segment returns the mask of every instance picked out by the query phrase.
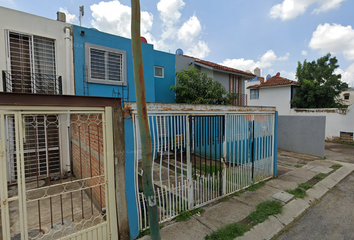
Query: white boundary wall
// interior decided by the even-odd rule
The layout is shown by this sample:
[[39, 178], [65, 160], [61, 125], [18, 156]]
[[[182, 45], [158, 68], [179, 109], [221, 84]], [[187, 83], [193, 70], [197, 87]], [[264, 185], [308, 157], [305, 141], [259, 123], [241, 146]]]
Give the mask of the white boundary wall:
[[326, 139], [330, 140], [340, 136], [340, 132], [354, 132], [354, 105], [350, 105], [346, 111], [342, 111], [339, 109], [334, 108], [310, 109], [291, 109], [291, 115], [300, 116], [326, 116], [326, 126], [325, 135]]

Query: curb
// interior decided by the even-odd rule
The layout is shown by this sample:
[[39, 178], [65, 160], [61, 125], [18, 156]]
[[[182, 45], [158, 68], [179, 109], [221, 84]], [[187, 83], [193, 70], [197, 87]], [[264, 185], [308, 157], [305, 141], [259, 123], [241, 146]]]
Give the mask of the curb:
[[342, 180], [350, 174], [354, 169], [354, 164], [347, 163], [336, 161], [330, 161], [342, 165], [342, 167], [321, 181], [314, 185], [311, 189], [307, 190], [307, 196], [303, 199], [295, 199], [284, 205], [282, 213], [274, 216], [269, 217], [266, 221], [257, 225], [245, 234], [244, 236], [236, 238], [236, 240], [257, 240], [264, 239], [268, 240], [272, 238], [277, 234], [285, 227], [292, 223], [299, 216], [303, 213], [310, 207], [312, 202], [322, 197], [331, 189], [335, 186]]

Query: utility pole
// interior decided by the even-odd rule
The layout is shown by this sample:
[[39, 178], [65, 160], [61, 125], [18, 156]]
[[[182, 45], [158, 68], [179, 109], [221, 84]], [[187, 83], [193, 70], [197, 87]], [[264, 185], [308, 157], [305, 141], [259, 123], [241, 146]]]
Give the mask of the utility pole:
[[148, 119], [146, 103], [146, 97], [144, 77], [141, 45], [140, 32], [140, 0], [131, 0], [132, 16], [131, 29], [134, 72], [135, 89], [138, 115], [138, 120], [142, 150], [142, 162], [143, 174], [142, 178], [144, 195], [146, 196], [147, 202], [151, 236], [153, 240], [160, 240], [161, 238], [159, 228], [159, 224], [157, 204], [154, 188], [151, 176], [152, 170], [152, 144], [150, 131], [148, 123]]

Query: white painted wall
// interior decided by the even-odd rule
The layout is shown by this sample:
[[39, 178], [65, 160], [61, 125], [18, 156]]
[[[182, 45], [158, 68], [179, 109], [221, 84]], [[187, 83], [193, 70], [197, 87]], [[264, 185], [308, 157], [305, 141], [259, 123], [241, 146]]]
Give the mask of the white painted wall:
[[284, 86], [264, 88], [259, 88], [259, 99], [250, 99], [250, 89], [247, 89], [248, 86], [256, 85], [259, 84], [259, 80], [255, 82], [247, 82], [246, 85], [246, 90], [248, 101], [248, 106], [272, 106], [276, 107], [276, 108], [279, 113], [279, 115], [289, 115], [291, 108], [290, 110], [291, 104], [290, 106], [291, 92], [291, 87], [290, 85]]
[[[62, 76], [63, 84], [63, 93], [66, 94], [67, 84], [71, 85], [71, 92], [74, 93], [73, 55], [73, 51], [71, 49], [71, 70], [70, 68], [71, 76], [71, 83], [66, 82], [66, 55], [65, 32], [65, 27], [71, 28], [71, 24], [61, 22], [54, 20], [41, 17], [18, 11], [2, 7], [0, 7], [0, 67], [0, 71], [7, 70], [7, 58], [5, 54], [7, 50], [6, 45], [6, 41], [5, 30], [8, 30], [50, 38], [56, 40], [56, 74]], [[3, 85], [0, 83], [0, 91], [3, 91]], [[55, 12], [53, 14], [55, 17]]]
[[[354, 104], [354, 88], [351, 88], [345, 91], [341, 92], [340, 97], [340, 98], [344, 100], [345, 104], [350, 105]], [[349, 93], [349, 100], [345, 100], [344, 98], [344, 94], [346, 93]]]
[[354, 105], [350, 105], [345, 115], [341, 111], [337, 109], [291, 109], [291, 115], [304, 116], [326, 116], [326, 126], [325, 135], [326, 139], [331, 139], [335, 137], [339, 137], [341, 132], [354, 132]]

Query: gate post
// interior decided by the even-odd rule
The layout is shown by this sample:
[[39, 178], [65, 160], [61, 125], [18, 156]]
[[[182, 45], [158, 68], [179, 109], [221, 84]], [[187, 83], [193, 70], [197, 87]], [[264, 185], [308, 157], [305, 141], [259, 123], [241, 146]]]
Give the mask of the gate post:
[[222, 173], [222, 195], [225, 195], [226, 193], [226, 173], [227, 169], [226, 165], [227, 159], [226, 161], [227, 155], [227, 151], [226, 134], [226, 119], [227, 115], [224, 115], [223, 130], [223, 157], [221, 159], [223, 168]]
[[191, 145], [190, 141], [192, 128], [190, 123], [191, 119], [189, 115], [188, 114], [186, 123], [186, 127], [187, 151], [187, 175], [188, 193], [188, 208], [191, 209], [193, 208], [194, 204], [193, 185], [192, 173], [191, 156]]

